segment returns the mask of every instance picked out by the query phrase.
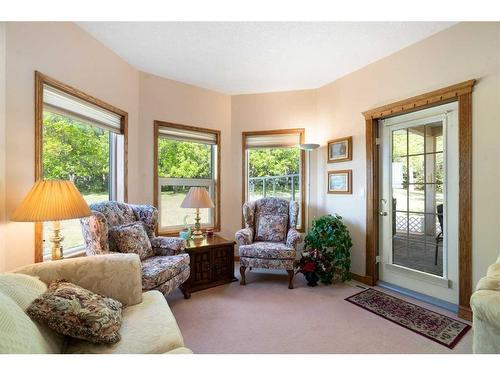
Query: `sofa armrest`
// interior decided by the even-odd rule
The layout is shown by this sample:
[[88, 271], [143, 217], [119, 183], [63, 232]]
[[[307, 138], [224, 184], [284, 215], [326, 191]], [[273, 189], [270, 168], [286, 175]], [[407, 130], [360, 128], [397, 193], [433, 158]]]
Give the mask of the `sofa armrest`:
[[253, 241], [253, 231], [251, 228], [247, 227], [248, 228], [241, 229], [236, 232], [235, 237], [239, 246], [248, 245], [252, 243]]
[[25, 274], [39, 277], [41, 281], [47, 284], [57, 280], [64, 279], [99, 294], [116, 299], [126, 305], [134, 305], [142, 302], [142, 294], [141, 263], [137, 254], [107, 254], [105, 255], [83, 257], [38, 263], [22, 267], [15, 270], [12, 272]]
[[92, 216], [87, 217], [80, 219], [80, 223], [86, 247], [86, 254], [89, 255], [109, 254], [108, 233], [107, 220], [102, 213], [97, 211], [92, 211]]
[[151, 242], [154, 251], [156, 255], [161, 256], [167, 256], [176, 255], [183, 252], [186, 246], [186, 241], [179, 237], [166, 237], [160, 236], [152, 239]]
[[492, 327], [494, 327], [498, 330], [500, 330], [500, 291], [492, 290], [477, 290], [471, 297], [470, 303], [473, 311], [473, 315], [474, 319], [478, 319]]
[[296, 249], [297, 245], [301, 242], [301, 236], [299, 232], [294, 228], [290, 228], [288, 231], [287, 235], [286, 244], [289, 247]]

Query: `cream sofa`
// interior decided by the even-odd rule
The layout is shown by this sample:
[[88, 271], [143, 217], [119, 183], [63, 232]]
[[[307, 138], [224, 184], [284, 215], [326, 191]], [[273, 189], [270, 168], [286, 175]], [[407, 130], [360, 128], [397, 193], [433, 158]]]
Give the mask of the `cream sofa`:
[[500, 255], [496, 262], [488, 268], [487, 275], [478, 282], [475, 293], [471, 297], [471, 305], [473, 313], [473, 353], [493, 354], [492, 353], [500, 354]]
[[[96, 354], [133, 353], [147, 354], [152, 353], [192, 353], [184, 346], [183, 339], [175, 319], [163, 295], [158, 291], [142, 292], [141, 273], [141, 262], [136, 254], [111, 254], [91, 257], [85, 257], [34, 264], [20, 268], [10, 273], [0, 274], [0, 353], [92, 353]], [[25, 312], [30, 303], [47, 289], [47, 284], [57, 279], [65, 279], [99, 294], [116, 299], [124, 304], [123, 321], [120, 331], [121, 339], [118, 343], [110, 345], [100, 345], [81, 340], [73, 339], [65, 340], [59, 335], [42, 325], [31, 320]]]

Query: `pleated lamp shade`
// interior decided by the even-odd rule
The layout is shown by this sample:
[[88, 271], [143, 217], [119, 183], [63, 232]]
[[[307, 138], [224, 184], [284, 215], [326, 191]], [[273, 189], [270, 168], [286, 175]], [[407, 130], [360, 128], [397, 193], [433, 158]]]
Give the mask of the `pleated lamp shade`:
[[33, 222], [52, 221], [65, 220], [84, 217], [91, 216], [91, 212], [87, 204], [78, 190], [72, 182], [63, 180], [39, 180], [34, 185], [30, 191], [15, 211], [11, 218], [12, 221]]
[[214, 205], [207, 191], [204, 187], [191, 187], [186, 196], [181, 204], [181, 208], [213, 208]]

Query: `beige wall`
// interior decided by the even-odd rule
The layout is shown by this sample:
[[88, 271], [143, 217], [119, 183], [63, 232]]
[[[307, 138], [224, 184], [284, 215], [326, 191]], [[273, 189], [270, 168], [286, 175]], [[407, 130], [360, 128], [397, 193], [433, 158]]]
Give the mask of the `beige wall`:
[[[249, 131], [300, 128], [305, 128], [305, 134], [306, 142], [320, 142], [315, 131], [316, 118], [317, 90], [303, 90], [297, 91], [231, 96], [231, 123], [232, 133], [231, 140], [232, 170], [236, 172], [231, 175], [234, 182], [234, 190], [231, 198], [234, 209], [225, 215], [231, 218], [228, 230], [233, 233], [241, 227], [242, 178], [242, 131]], [[312, 186], [315, 181], [311, 181]]]
[[[148, 74], [140, 73], [140, 123], [141, 131], [138, 139], [140, 151], [138, 156], [140, 168], [138, 180], [131, 183], [135, 184], [139, 183], [141, 188], [140, 202], [153, 204], [153, 135], [153, 121], [157, 120], [212, 129], [221, 130], [221, 197], [229, 197], [232, 191], [231, 148], [231, 139], [230, 96]], [[231, 212], [230, 199], [222, 199], [221, 205], [222, 233], [231, 237], [235, 234], [227, 231], [231, 226], [227, 212]]]
[[[37, 70], [70, 85], [126, 111], [129, 115], [128, 181], [129, 203], [153, 203], [153, 120], [157, 119], [222, 130], [222, 195], [231, 190], [231, 171], [228, 163], [231, 158], [223, 156], [230, 153], [230, 97], [222, 94], [139, 72], [74, 24], [70, 23], [7, 23], [6, 28], [6, 94], [6, 129], [7, 146], [0, 149], [6, 153], [6, 168], [4, 180], [0, 153], [0, 170], [2, 182], [6, 180], [7, 204], [1, 202], [2, 186], [0, 182], [0, 212], [9, 216], [32, 185], [34, 180], [34, 71]], [[0, 270], [9, 269], [33, 262], [34, 250], [34, 224], [28, 223], [0, 222]], [[0, 71], [2, 66], [2, 28], [0, 28]], [[222, 215], [222, 228], [229, 227], [227, 219]], [[6, 243], [2, 244], [2, 235], [4, 228]], [[222, 206], [223, 211], [228, 210], [224, 200]], [[4, 130], [0, 116], [0, 132]], [[3, 101], [0, 93], [0, 109]]]
[[5, 113], [5, 84], [6, 64], [5, 23], [0, 23], [0, 270], [5, 269], [5, 245], [6, 227], [5, 202], [5, 150], [6, 146], [5, 133], [6, 122]]
[[[138, 152], [138, 99], [139, 75], [137, 71], [112, 52], [72, 23], [7, 23], [6, 32], [7, 51], [6, 110], [7, 127], [6, 168], [7, 196], [6, 213], [8, 217], [31, 187], [34, 181], [34, 71], [37, 70], [109, 103], [128, 112], [129, 116], [129, 196], [133, 202], [141, 192], [137, 185], [130, 182], [137, 180], [138, 160], [135, 156]], [[34, 223], [7, 223], [5, 254], [5, 268], [9, 269], [32, 262], [34, 254]]]
[[[500, 136], [500, 23], [462, 23], [442, 32], [316, 90], [232, 96], [232, 115], [233, 143], [239, 144], [242, 130], [259, 130], [300, 126], [306, 128], [307, 142], [321, 143], [321, 148], [313, 153], [311, 169], [311, 217], [331, 213], [339, 213], [345, 220], [353, 236], [352, 271], [364, 275], [365, 267], [365, 166], [365, 122], [360, 112], [382, 105], [474, 78], [478, 79], [473, 96], [473, 283], [485, 274], [488, 265], [494, 262], [499, 252], [500, 230], [498, 186], [500, 182], [500, 169], [495, 165], [500, 158], [498, 143]], [[336, 164], [326, 164], [326, 140], [353, 135], [353, 161]], [[333, 169], [353, 169], [353, 195], [327, 195], [326, 190], [326, 172]], [[241, 170], [241, 151], [238, 146], [233, 149], [235, 170]], [[236, 178], [241, 185], [241, 176]]]
[[[500, 113], [498, 102], [500, 95], [500, 23], [462, 23], [316, 90], [229, 96], [136, 71], [122, 60], [72, 23], [11, 23], [6, 26], [7, 56], [7, 127], [6, 165], [7, 197], [6, 214], [10, 214], [33, 182], [34, 157], [33, 104], [33, 71], [38, 70], [79, 88], [129, 112], [130, 129], [129, 150], [129, 201], [140, 203], [153, 203], [153, 141], [152, 124], [155, 119], [222, 130], [222, 230], [224, 235], [231, 236], [240, 224], [241, 196], [241, 131], [306, 127], [306, 141], [319, 143], [323, 146], [312, 155], [311, 194], [311, 217], [329, 213], [338, 213], [343, 216], [353, 235], [353, 272], [364, 274], [365, 220], [365, 156], [363, 111], [381, 105], [473, 78], [479, 79], [473, 95], [473, 155], [474, 159], [473, 190], [473, 271], [474, 283], [498, 255], [500, 199], [497, 194], [500, 177], [500, 169], [495, 166], [499, 159]], [[0, 267], [8, 269], [31, 262], [33, 258], [33, 224], [7, 223], [6, 246], [0, 248]], [[353, 135], [354, 141], [353, 161], [335, 165], [326, 165], [326, 141], [331, 138]], [[348, 196], [326, 195], [326, 171], [335, 168], [353, 168], [353, 194]]]

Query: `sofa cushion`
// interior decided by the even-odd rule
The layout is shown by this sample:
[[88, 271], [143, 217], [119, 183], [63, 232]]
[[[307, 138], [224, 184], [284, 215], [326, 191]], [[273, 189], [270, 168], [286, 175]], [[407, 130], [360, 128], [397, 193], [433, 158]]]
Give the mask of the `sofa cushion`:
[[142, 303], [127, 307], [123, 311], [123, 321], [119, 332], [121, 336], [121, 340], [117, 343], [109, 345], [98, 345], [86, 341], [74, 339], [69, 340], [66, 352], [71, 353], [117, 354], [138, 353], [147, 354], [160, 353], [164, 353], [180, 347], [184, 346], [183, 339], [176, 321], [163, 295], [157, 291], [149, 291], [144, 293]]
[[[19, 309], [13, 307], [10, 303], [3, 299], [0, 303], [0, 341], [0, 353], [16, 352], [19, 353], [60, 353], [63, 343], [63, 337], [44, 325], [31, 320], [25, 312], [32, 301], [45, 292], [47, 288], [46, 284], [35, 277], [25, 275], [9, 273], [0, 274], [0, 292], [7, 299], [17, 305]], [[11, 318], [15, 318], [15, 322], [10, 322]], [[24, 334], [29, 336], [28, 340], [25, 339]], [[34, 342], [26, 342], [31, 340]]]
[[18, 304], [11, 298], [0, 292], [0, 353], [5, 354], [43, 354], [56, 353], [60, 352], [50, 345], [50, 343], [46, 340], [36, 324], [28, 316]]
[[144, 290], [152, 289], [162, 284], [171, 279], [183, 271], [187, 267], [189, 267], [189, 261], [190, 263], [189, 255], [184, 253], [172, 256], [157, 256], [151, 257], [142, 261], [142, 285]]
[[254, 242], [253, 244], [240, 246], [239, 249], [240, 257], [258, 258], [265, 259], [295, 259], [296, 252], [293, 248], [287, 247], [284, 243], [268, 242]]
[[103, 297], [88, 290], [66, 281], [58, 281], [50, 284], [48, 290], [38, 298], [34, 300], [27, 310], [28, 315], [35, 320], [45, 324], [57, 332], [66, 335], [91, 341], [97, 343], [116, 343], [120, 338], [118, 333], [122, 320], [122, 304], [114, 299]]
[[261, 215], [257, 217], [255, 239], [255, 241], [281, 242], [285, 241], [287, 229], [288, 221], [288, 215], [275, 215], [267, 214], [265, 215]]
[[111, 235], [117, 247], [119, 252], [126, 253], [133, 253], [138, 254], [141, 260], [143, 260], [154, 255], [150, 240], [148, 236], [143, 223], [138, 221], [133, 223], [115, 227], [110, 230]]

